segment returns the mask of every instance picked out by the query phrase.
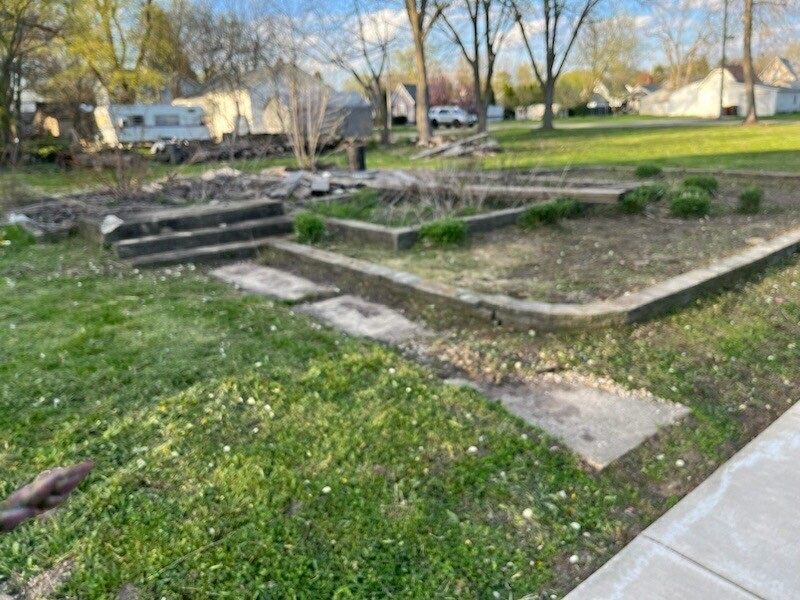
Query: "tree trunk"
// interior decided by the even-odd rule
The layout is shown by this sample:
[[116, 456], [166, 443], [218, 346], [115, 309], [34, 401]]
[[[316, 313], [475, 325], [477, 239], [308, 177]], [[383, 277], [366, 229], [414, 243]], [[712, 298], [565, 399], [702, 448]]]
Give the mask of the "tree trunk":
[[5, 61], [0, 67], [0, 163], [4, 162], [6, 156], [10, 154], [10, 149], [13, 139], [13, 105], [12, 66], [9, 61]]
[[383, 145], [390, 145], [389, 115], [386, 97], [387, 92], [380, 90], [373, 100], [377, 110], [378, 125], [380, 129], [380, 143]]
[[488, 130], [487, 114], [488, 96], [483, 93], [480, 74], [477, 64], [473, 65], [473, 79], [474, 95], [476, 100], [477, 118], [477, 132], [482, 133]]
[[431, 128], [428, 115], [429, 109], [429, 95], [427, 79], [427, 71], [425, 55], [424, 40], [415, 33], [415, 54], [417, 73], [416, 116], [416, 124], [418, 136], [418, 144], [422, 146], [426, 146], [430, 143], [431, 133]]
[[745, 0], [743, 17], [744, 25], [744, 31], [743, 66], [746, 90], [746, 97], [748, 105], [744, 124], [747, 125], [758, 123], [758, 118], [756, 108], [755, 85], [754, 71], [752, 57], [752, 38], [753, 16], [753, 0]]
[[549, 131], [554, 129], [554, 116], [553, 107], [555, 92], [555, 81], [551, 78], [546, 81], [544, 87], [544, 111], [541, 129]]

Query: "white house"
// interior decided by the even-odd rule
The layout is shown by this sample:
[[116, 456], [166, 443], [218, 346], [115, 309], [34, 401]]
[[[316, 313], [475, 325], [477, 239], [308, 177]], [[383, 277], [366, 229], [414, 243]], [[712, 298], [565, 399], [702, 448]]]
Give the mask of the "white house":
[[[339, 136], [347, 138], [367, 138], [372, 132], [371, 105], [360, 95], [353, 93], [341, 93], [332, 89], [320, 79], [299, 69], [280, 64], [273, 67], [266, 67], [252, 71], [238, 78], [220, 77], [208, 83], [195, 96], [173, 99], [173, 105], [202, 107], [206, 115], [206, 122], [213, 138], [219, 140], [235, 131], [237, 135], [284, 134], [288, 124], [288, 112], [293, 96], [298, 103], [310, 106], [324, 97], [327, 102], [324, 128], [335, 127]], [[295, 94], [289, 93], [293, 86], [298, 90]]]
[[401, 83], [397, 85], [391, 96], [391, 117], [394, 122], [402, 121], [409, 124], [416, 124], [416, 102], [417, 86], [413, 84]]
[[[720, 113], [720, 97], [721, 79], [724, 78], [722, 106], [727, 114], [746, 115], [748, 106], [742, 66], [729, 66], [724, 69], [718, 68], [711, 71], [706, 77], [674, 90], [659, 90], [640, 99], [640, 114], [647, 115], [717, 118]], [[756, 109], [759, 116], [768, 116], [800, 110], [800, 89], [784, 88], [766, 84], [757, 78], [755, 86]]]
[[778, 87], [792, 89], [800, 89], [800, 64], [782, 57], [777, 57], [762, 71], [758, 78], [766, 84]]
[[641, 100], [645, 97], [650, 95], [658, 91], [658, 86], [654, 84], [626, 84], [625, 88], [627, 92], [627, 96], [625, 100], [625, 107], [628, 112], [639, 113], [641, 106]]
[[[515, 109], [515, 120], [542, 120], [545, 112], [545, 105], [542, 103], [525, 106], [520, 106]], [[552, 108], [554, 116], [563, 116], [562, 112], [561, 105], [557, 103], [553, 103]]]

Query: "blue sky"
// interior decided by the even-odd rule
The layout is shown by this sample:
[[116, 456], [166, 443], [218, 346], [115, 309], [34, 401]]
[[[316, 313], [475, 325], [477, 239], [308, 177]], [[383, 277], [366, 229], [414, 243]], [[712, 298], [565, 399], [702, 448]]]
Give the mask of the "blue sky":
[[[654, 16], [656, 6], [666, 0], [607, 0], [601, 7], [601, 11], [605, 16], [616, 10], [637, 18], [638, 30], [641, 46], [639, 68], [648, 69], [665, 61], [663, 46], [658, 36], [658, 18]], [[706, 11], [711, 11], [714, 22], [703, 26], [710, 39], [704, 53], [712, 64], [719, 62], [721, 35], [721, 12], [722, 0], [672, 0], [672, 4], [689, 3], [693, 8], [687, 13], [688, 25], [684, 37], [687, 44], [691, 41], [700, 22], [699, 15]], [[797, 40], [800, 32], [800, 7], [784, 13], [778, 24], [773, 23], [769, 29], [762, 28], [756, 32], [756, 47], [762, 37], [767, 40]], [[347, 14], [352, 11], [353, 0], [331, 0], [309, 4], [308, 0], [283, 0], [277, 9], [296, 13], [311, 5], [316, 10], [335, 15]], [[730, 0], [731, 7], [729, 13], [730, 30], [734, 38], [728, 42], [728, 55], [734, 60], [741, 56], [741, 9], [738, 5], [742, 0]], [[515, 74], [519, 64], [526, 64], [527, 60], [521, 47], [514, 48], [508, 45], [498, 60], [498, 67]], [[361, 5], [376, 9], [390, 9], [397, 13], [397, 23], [405, 26], [403, 3], [398, 0], [386, 2], [363, 0]], [[431, 51], [438, 55], [440, 62], [448, 63], [452, 57], [458, 56], [458, 51], [443, 44], [440, 35], [439, 40], [433, 39]], [[209, 0], [221, 10], [252, 2], [260, 8], [269, 5], [258, 0]], [[400, 46], [410, 46], [410, 39], [405, 32], [399, 41]], [[666, 12], [667, 19], [673, 18], [677, 11], [671, 10]]]

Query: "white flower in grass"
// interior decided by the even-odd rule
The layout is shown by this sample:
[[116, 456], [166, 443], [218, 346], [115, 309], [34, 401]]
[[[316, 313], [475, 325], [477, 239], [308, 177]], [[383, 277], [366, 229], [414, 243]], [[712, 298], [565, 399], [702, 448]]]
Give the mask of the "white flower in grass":
[[478, 448], [475, 446], [470, 446], [467, 451], [470, 454], [475, 454], [478, 452]]
[[230, 446], [226, 445], [224, 446], [223, 447], [223, 452], [227, 453], [230, 452], [231, 449]]
[[138, 458], [136, 462], [137, 467], [140, 469], [144, 468], [146, 465], [147, 464], [145, 460], [141, 458]]
[[684, 467], [686, 463], [685, 462], [683, 459], [678, 459], [675, 461], [675, 465], [680, 468]]
[[570, 525], [570, 526], [573, 530], [578, 531], [581, 529], [581, 525], [579, 523], [575, 522], [571, 522]]
[[270, 327], [270, 331], [274, 332], [277, 331], [277, 327], [275, 325], [271, 325]]
[[256, 403], [255, 399], [253, 397], [249, 397], [247, 400], [247, 404], [252, 406], [253, 405], [257, 404]]
[[328, 494], [331, 492], [331, 488], [330, 486], [325, 486], [321, 490], [323, 494]]
[[569, 557], [569, 560], [570, 564], [575, 564], [579, 562], [579, 558], [578, 555], [573, 555]]
[[533, 511], [531, 508], [527, 508], [522, 511], [522, 515], [524, 519], [531, 520], [533, 517]]

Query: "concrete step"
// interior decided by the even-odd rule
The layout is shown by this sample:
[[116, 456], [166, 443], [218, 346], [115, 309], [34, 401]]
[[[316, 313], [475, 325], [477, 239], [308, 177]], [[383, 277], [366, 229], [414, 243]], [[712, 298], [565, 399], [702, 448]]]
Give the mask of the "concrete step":
[[126, 239], [157, 235], [164, 233], [214, 227], [222, 224], [280, 216], [284, 214], [283, 204], [278, 200], [260, 200], [236, 202], [222, 205], [207, 205], [165, 210], [141, 214], [126, 220], [112, 231], [104, 234], [104, 243], [111, 243]]
[[223, 281], [234, 284], [242, 290], [287, 302], [297, 302], [322, 299], [338, 294], [338, 290], [332, 287], [319, 284], [288, 272], [252, 263], [245, 262], [223, 266], [211, 271], [211, 275]]
[[213, 245], [252, 240], [292, 232], [292, 223], [285, 215], [237, 222], [224, 226], [220, 225], [204, 228], [166, 233], [122, 240], [112, 245], [118, 258], [127, 259], [139, 256]]
[[125, 260], [128, 264], [138, 267], [185, 263], [209, 262], [252, 257], [257, 255], [260, 248], [265, 246], [266, 238], [234, 242], [157, 253], [138, 256]]

